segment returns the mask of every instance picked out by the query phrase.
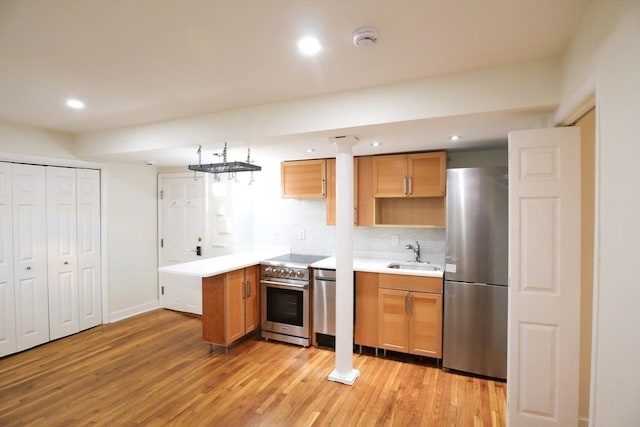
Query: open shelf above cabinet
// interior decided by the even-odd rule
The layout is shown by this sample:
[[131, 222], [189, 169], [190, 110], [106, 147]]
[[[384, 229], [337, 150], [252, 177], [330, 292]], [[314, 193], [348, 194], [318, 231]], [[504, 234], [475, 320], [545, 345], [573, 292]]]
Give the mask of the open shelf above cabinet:
[[426, 197], [424, 198], [376, 198], [374, 201], [374, 226], [415, 227], [427, 227], [440, 228], [445, 227], [445, 222], [446, 214], [444, 197]]

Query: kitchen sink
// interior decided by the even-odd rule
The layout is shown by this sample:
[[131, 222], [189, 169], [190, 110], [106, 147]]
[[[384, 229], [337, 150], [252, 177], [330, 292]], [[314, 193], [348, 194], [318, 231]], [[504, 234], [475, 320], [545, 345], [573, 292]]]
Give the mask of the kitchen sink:
[[394, 262], [387, 265], [387, 268], [396, 269], [408, 269], [412, 270], [433, 271], [441, 271], [441, 266], [422, 262]]

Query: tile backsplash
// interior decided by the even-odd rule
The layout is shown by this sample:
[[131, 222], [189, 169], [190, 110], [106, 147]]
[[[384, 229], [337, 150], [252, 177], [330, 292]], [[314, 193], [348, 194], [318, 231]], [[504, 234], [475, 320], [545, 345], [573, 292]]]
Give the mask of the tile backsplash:
[[[262, 246], [271, 244], [286, 245], [290, 247], [291, 252], [308, 254], [335, 255], [336, 226], [326, 226], [326, 207], [325, 200], [303, 199], [281, 199], [279, 203], [272, 203], [267, 211], [255, 216], [260, 219], [254, 228], [255, 243]], [[354, 253], [356, 257], [382, 258], [392, 260], [413, 260], [413, 252], [405, 249], [405, 245], [419, 241], [423, 260], [440, 265], [444, 265], [445, 241], [445, 229], [376, 227], [354, 227]], [[397, 238], [397, 245], [393, 245]]]

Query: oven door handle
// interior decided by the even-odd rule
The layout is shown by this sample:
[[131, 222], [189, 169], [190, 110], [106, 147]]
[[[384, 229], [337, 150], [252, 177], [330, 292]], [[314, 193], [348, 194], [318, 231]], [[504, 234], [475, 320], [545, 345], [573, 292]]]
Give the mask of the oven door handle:
[[260, 283], [267, 286], [276, 288], [285, 289], [289, 289], [293, 288], [300, 289], [306, 289], [310, 288], [308, 284], [290, 284], [286, 283], [276, 282], [265, 280], [261, 280]]

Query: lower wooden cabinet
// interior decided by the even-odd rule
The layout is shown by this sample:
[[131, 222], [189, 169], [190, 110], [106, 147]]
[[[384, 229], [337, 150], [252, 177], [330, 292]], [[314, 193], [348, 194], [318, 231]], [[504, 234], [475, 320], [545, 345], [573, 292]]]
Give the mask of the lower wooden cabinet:
[[378, 273], [362, 272], [356, 272], [355, 285], [355, 315], [354, 338], [354, 344], [377, 348], [378, 346]]
[[257, 329], [259, 322], [259, 299], [258, 266], [252, 266], [211, 277], [203, 278], [202, 283], [203, 312], [202, 316], [203, 332], [203, 340], [209, 343], [226, 347], [238, 339]]
[[378, 302], [378, 348], [436, 358], [442, 358], [442, 279], [417, 276], [407, 276], [380, 274], [379, 279]]

